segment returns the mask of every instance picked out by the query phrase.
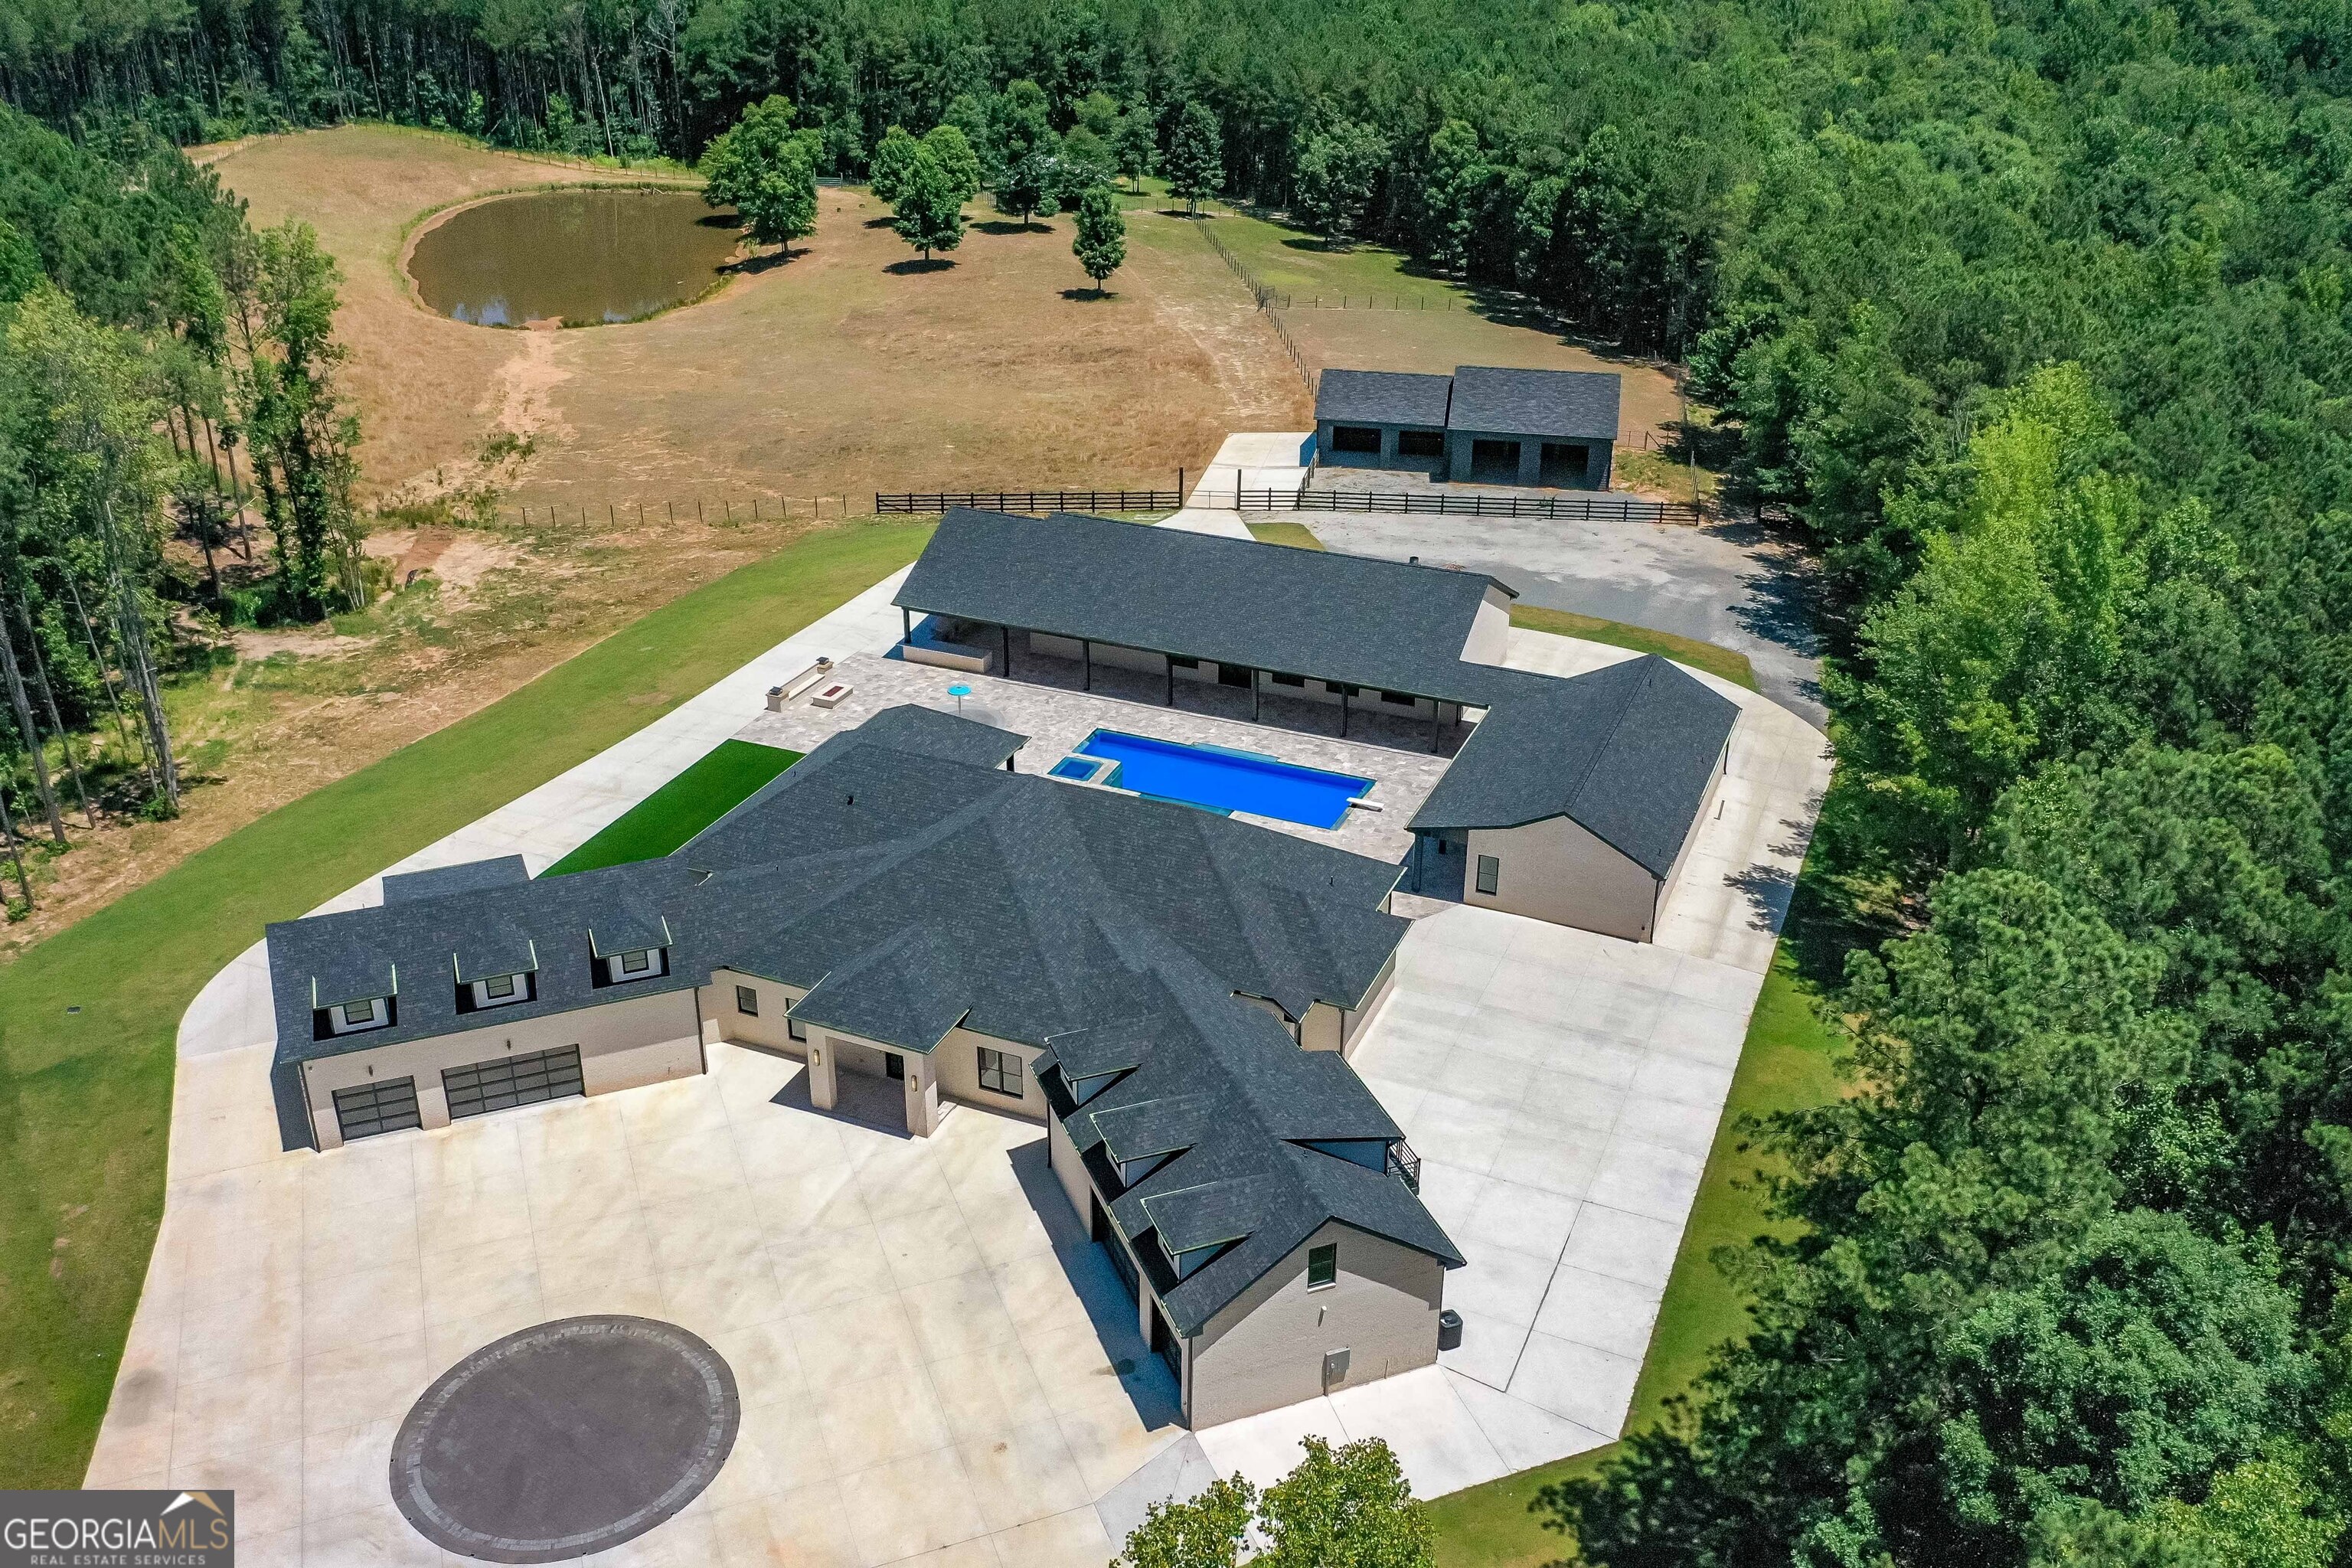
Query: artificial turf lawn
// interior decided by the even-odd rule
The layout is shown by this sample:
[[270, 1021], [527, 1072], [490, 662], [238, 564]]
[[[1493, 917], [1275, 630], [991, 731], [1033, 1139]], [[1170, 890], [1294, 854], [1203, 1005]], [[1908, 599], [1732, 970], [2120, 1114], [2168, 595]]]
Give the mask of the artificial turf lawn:
[[1514, 605], [1510, 622], [1524, 628], [1592, 641], [1649, 654], [1657, 654], [1724, 679], [1750, 690], [1759, 689], [1748, 656], [1708, 642], [1566, 611], [1530, 605]]
[[294, 916], [606, 748], [915, 557], [933, 523], [891, 520], [828, 526], [640, 618], [496, 703], [262, 818], [27, 952], [0, 973], [0, 1489], [79, 1487], [111, 1387], [162, 1210], [176, 1028], [185, 1007], [210, 976], [261, 935], [265, 922]]
[[[1745, 1335], [1748, 1326], [1747, 1301], [1711, 1260], [1717, 1248], [1739, 1246], [1774, 1227], [1751, 1184], [1763, 1156], [1743, 1149], [1742, 1118], [1826, 1103], [1840, 1091], [1834, 1062], [1841, 1037], [1822, 1015], [1820, 993], [1799, 974], [1793, 951], [1784, 941], [1761, 989], [1734, 1079], [1635, 1389], [1626, 1429], [1629, 1433], [1656, 1425], [1668, 1399], [1689, 1389], [1717, 1345]], [[1573, 1557], [1572, 1542], [1542, 1524], [1546, 1514], [1530, 1510], [1543, 1487], [1596, 1472], [1614, 1451], [1614, 1444], [1436, 1500], [1429, 1505], [1435, 1528], [1438, 1568], [1532, 1568]]]
[[1247, 522], [1246, 527], [1253, 537], [1262, 542], [1320, 551], [1326, 547], [1306, 524], [1292, 521]]
[[543, 875], [553, 876], [655, 858], [671, 854], [803, 757], [801, 752], [730, 739], [720, 744], [550, 868]]

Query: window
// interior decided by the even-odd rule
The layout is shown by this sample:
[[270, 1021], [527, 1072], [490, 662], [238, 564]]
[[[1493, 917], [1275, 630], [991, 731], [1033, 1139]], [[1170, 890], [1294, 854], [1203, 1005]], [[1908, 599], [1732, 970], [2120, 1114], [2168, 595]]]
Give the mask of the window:
[[1401, 430], [1398, 438], [1399, 456], [1423, 458], [1436, 458], [1444, 456], [1444, 434], [1438, 430]]
[[341, 1008], [342, 1022], [347, 1025], [358, 1025], [372, 1022], [375, 1016], [375, 1002], [372, 1000], [345, 1003]]
[[804, 1026], [796, 1019], [787, 1014], [787, 1037], [796, 1042], [806, 1043], [807, 1037]]
[[1378, 427], [1349, 426], [1334, 426], [1333, 430], [1334, 449], [1340, 452], [1377, 455], [1381, 449], [1381, 433]]
[[980, 1087], [989, 1091], [1013, 1098], [1023, 1097], [1022, 1063], [1017, 1055], [983, 1047], [978, 1048]]
[[1270, 677], [1272, 683], [1287, 687], [1303, 688], [1307, 682], [1303, 676], [1276, 673], [1273, 673]]
[[736, 1010], [742, 1015], [755, 1016], [759, 1016], [758, 994], [753, 987], [740, 984], [734, 987]]
[[1499, 875], [1499, 860], [1496, 856], [1477, 856], [1475, 879], [1476, 890], [1481, 894], [1492, 896], [1497, 893]]
[[1309, 1249], [1307, 1267], [1307, 1289], [1311, 1290], [1334, 1286], [1337, 1278], [1338, 1245], [1334, 1243], [1314, 1247]]
[[635, 974], [646, 973], [651, 967], [650, 953], [644, 949], [622, 953], [619, 958], [619, 971], [624, 973]]
[[1416, 699], [1411, 694], [1383, 689], [1380, 693], [1381, 700], [1391, 704], [1410, 707], [1415, 706]]
[[488, 978], [482, 983], [484, 999], [494, 1000], [513, 998], [516, 991], [515, 977], [511, 975], [502, 975]]

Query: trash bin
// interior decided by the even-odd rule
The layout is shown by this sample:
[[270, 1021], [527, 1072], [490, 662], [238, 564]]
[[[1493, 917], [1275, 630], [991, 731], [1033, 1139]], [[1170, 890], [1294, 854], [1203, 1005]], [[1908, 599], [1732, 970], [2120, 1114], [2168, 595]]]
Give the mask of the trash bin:
[[1458, 1349], [1463, 1340], [1464, 1323], [1459, 1312], [1451, 1309], [1444, 1309], [1440, 1312], [1438, 1347], [1442, 1352]]

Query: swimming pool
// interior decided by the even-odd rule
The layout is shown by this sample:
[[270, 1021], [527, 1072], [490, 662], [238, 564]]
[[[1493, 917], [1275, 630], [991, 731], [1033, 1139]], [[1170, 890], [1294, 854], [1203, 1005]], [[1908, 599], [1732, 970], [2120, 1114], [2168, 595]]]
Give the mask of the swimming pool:
[[1174, 742], [1099, 729], [1076, 749], [1079, 754], [1110, 759], [1118, 764], [1118, 785], [1129, 791], [1226, 813], [1239, 811], [1318, 827], [1335, 827], [1346, 817], [1349, 801], [1370, 791], [1370, 779], [1299, 766], [1255, 753]]

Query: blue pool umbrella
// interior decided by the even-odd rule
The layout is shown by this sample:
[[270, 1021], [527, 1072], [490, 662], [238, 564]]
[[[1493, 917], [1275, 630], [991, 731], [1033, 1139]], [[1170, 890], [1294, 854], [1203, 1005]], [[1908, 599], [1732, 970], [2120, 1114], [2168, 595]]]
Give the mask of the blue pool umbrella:
[[962, 700], [972, 694], [971, 689], [966, 684], [961, 682], [950, 686], [948, 689], [948, 694], [957, 699], [959, 716], [962, 713]]

